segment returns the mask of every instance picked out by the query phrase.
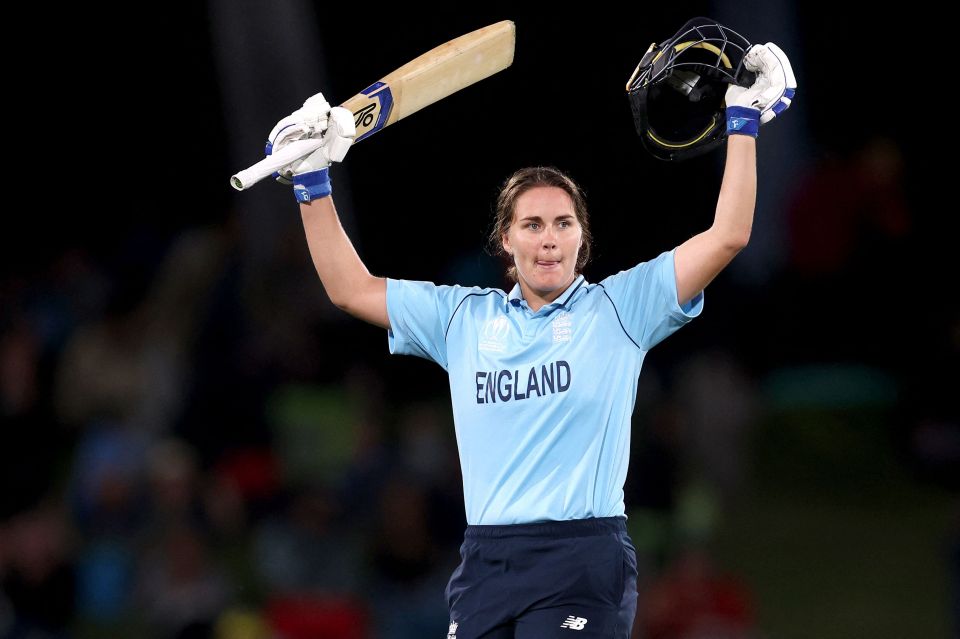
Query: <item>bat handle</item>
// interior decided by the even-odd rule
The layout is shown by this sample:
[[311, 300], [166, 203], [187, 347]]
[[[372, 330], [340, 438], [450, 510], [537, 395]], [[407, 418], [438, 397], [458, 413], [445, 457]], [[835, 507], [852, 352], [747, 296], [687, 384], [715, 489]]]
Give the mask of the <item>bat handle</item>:
[[244, 170], [230, 177], [230, 183], [233, 188], [240, 191], [250, 188], [254, 184], [271, 175], [283, 167], [312, 153], [322, 145], [322, 139], [307, 139], [291, 142], [276, 152]]

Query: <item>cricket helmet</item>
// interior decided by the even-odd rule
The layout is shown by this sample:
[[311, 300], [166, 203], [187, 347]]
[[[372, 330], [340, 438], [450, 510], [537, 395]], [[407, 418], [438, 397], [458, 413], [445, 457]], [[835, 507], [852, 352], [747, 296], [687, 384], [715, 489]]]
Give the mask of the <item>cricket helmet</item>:
[[663, 160], [680, 160], [706, 153], [723, 142], [726, 137], [725, 94], [730, 82], [747, 88], [754, 83], [755, 74], [743, 67], [744, 55], [751, 45], [743, 36], [709, 18], [699, 17], [689, 21], [671, 38], [659, 44], [652, 43], [626, 84], [636, 129], [645, 147], [656, 157]]

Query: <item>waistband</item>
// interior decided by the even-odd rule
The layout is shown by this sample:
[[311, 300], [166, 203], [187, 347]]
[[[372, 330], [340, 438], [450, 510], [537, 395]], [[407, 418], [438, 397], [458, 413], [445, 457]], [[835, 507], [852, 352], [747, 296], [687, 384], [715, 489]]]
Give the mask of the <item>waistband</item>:
[[611, 517], [579, 519], [560, 521], [548, 521], [531, 523], [504, 525], [468, 525], [465, 531], [464, 537], [473, 539], [484, 538], [530, 537], [581, 537], [620, 532], [626, 532], [625, 517]]

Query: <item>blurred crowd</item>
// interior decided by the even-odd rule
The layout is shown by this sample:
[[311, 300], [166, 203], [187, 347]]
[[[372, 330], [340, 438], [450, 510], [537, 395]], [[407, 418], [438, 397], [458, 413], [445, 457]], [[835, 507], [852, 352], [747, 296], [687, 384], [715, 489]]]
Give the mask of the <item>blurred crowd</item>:
[[[6, 263], [0, 278], [0, 475], [0, 637], [56, 639], [94, 637], [285, 639], [410, 639], [441, 635], [448, 624], [443, 589], [457, 561], [465, 521], [455, 437], [443, 381], [426, 388], [409, 370], [389, 367], [385, 335], [374, 346], [350, 346], [377, 340], [327, 302], [296, 228], [267, 261], [252, 264], [241, 248], [236, 218], [220, 224], [184, 229], [144, 246], [128, 263], [101, 248], [69, 243], [42, 264]], [[890, 140], [874, 139], [843, 157], [827, 158], [800, 181], [789, 206], [789, 255], [775, 281], [758, 291], [717, 283], [738, 299], [709, 306], [695, 344], [664, 344], [664, 357], [651, 357], [641, 375], [626, 501], [641, 568], [641, 601], [634, 637], [652, 639], [759, 638], [756, 595], [741, 576], [728, 574], [710, 554], [708, 543], [720, 512], [750, 483], [748, 438], [767, 406], [759, 380], [782, 366], [854, 361], [881, 372], [899, 390], [904, 463], [924, 478], [957, 491], [960, 432], [954, 405], [960, 348], [960, 316], [934, 313], [940, 291], [926, 277], [903, 181], [902, 156]], [[953, 610], [960, 628], [960, 512], [952, 550]], [[763, 325], [737, 325], [732, 306], [746, 307]], [[912, 288], [890, 290], [906, 278]]]

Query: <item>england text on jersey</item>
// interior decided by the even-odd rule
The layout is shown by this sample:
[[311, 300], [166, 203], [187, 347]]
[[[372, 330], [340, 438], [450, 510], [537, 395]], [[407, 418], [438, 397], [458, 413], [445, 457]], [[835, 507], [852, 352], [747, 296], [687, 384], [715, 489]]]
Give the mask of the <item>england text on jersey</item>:
[[568, 391], [572, 378], [570, 366], [566, 361], [560, 360], [549, 364], [535, 365], [527, 371], [516, 370], [484, 371], [476, 372], [476, 400], [478, 404], [502, 402], [526, 399], [532, 397]]

